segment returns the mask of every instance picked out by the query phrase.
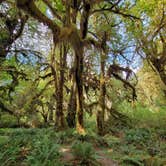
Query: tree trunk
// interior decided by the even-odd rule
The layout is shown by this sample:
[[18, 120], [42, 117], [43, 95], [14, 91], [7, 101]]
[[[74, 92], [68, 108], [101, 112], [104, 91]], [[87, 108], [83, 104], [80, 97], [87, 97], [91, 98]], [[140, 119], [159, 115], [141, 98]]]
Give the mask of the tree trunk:
[[68, 125], [71, 129], [72, 128], [76, 127], [76, 85], [74, 82], [71, 89], [71, 92], [68, 106], [68, 110], [67, 119], [66, 117], [68, 124]]
[[65, 126], [65, 120], [63, 110], [63, 95], [64, 79], [64, 70], [66, 66], [66, 63], [67, 51], [66, 47], [63, 43], [60, 47], [60, 71], [58, 83], [56, 98], [57, 103], [56, 104], [56, 123], [55, 125], [59, 128], [64, 128]]
[[76, 50], [76, 66], [75, 74], [76, 90], [76, 98], [77, 108], [76, 106], [77, 116], [76, 125], [78, 133], [83, 134], [85, 133], [84, 129], [83, 114], [83, 80], [82, 76], [83, 72], [83, 48], [80, 48], [80, 53], [79, 55]]
[[47, 124], [48, 122], [48, 116], [44, 114], [42, 114], [42, 116], [44, 120], [44, 124]]
[[164, 84], [166, 85], [166, 76], [165, 63], [162, 63], [162, 61], [156, 58], [154, 59], [153, 57], [153, 60], [151, 60], [152, 63], [156, 69], [159, 74], [160, 77]]
[[74, 70], [75, 70], [73, 82], [74, 83], [76, 84], [76, 110], [77, 114], [76, 119], [76, 128], [78, 133], [81, 134], [85, 134], [84, 126], [83, 115], [83, 75], [83, 47], [84, 47], [81, 39], [79, 35], [78, 30], [74, 27], [72, 27], [72, 32], [69, 39], [72, 46], [74, 50], [75, 55], [75, 59]]
[[54, 120], [53, 108], [49, 109], [49, 122], [53, 122]]
[[[150, 61], [151, 66], [154, 70], [159, 76], [162, 82], [163, 82], [166, 88], [166, 70], [165, 68], [166, 64], [165, 66], [166, 60], [165, 55], [164, 55], [159, 59], [155, 57], [149, 58], [149, 63]], [[163, 88], [163, 92], [166, 98], [166, 90], [164, 89]]]
[[[49, 103], [47, 104], [48, 108], [48, 112], [49, 112], [48, 116], [48, 120], [49, 122], [53, 122], [54, 120], [54, 112], [55, 98], [55, 94], [53, 94], [50, 99]], [[44, 112], [44, 108], [43, 107], [43, 112]], [[43, 113], [43, 114], [44, 114], [44, 113]]]
[[101, 61], [100, 66], [101, 70], [100, 77], [100, 92], [99, 103], [100, 107], [97, 113], [97, 122], [98, 134], [100, 135], [104, 135], [104, 123], [105, 107], [105, 97], [106, 93], [105, 78], [105, 57], [101, 55]]

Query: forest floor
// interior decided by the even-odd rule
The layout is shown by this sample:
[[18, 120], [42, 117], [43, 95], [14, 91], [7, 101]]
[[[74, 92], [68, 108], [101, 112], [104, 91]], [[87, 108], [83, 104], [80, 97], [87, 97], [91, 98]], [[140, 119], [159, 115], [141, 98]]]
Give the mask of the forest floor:
[[[108, 151], [112, 152], [112, 149], [108, 149], [110, 148], [103, 150], [98, 148], [95, 148], [96, 156], [97, 156], [96, 160], [98, 164], [99, 162], [99, 165], [104, 166], [118, 166], [118, 163], [112, 160], [108, 154], [106, 154], [106, 151]], [[75, 158], [73, 154], [72, 153], [72, 147], [70, 146], [62, 146], [60, 150], [60, 151], [62, 154], [62, 160], [66, 163], [70, 163], [75, 161]]]
[[10, 128], [0, 129], [0, 166], [68, 166], [166, 166], [166, 129], [154, 129], [140, 128], [126, 129], [120, 130], [118, 134], [113, 134], [109, 133], [103, 137], [97, 135], [93, 132], [89, 130], [87, 135], [83, 136], [78, 135], [75, 131], [71, 129], [64, 131], [57, 132], [52, 128], [36, 128], [32, 129], [18, 128], [14, 129]]

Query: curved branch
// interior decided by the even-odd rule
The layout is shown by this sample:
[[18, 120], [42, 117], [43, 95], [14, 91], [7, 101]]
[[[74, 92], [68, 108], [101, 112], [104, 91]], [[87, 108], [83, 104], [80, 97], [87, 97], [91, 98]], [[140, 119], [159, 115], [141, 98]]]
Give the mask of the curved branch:
[[[137, 97], [135, 88], [132, 84], [127, 81], [129, 77], [133, 71], [131, 69], [118, 66], [119, 65], [110, 65], [109, 69], [108, 70], [108, 75], [110, 76], [111, 74], [117, 79], [124, 83], [127, 87], [131, 88], [133, 92], [132, 97], [134, 101]], [[124, 79], [116, 73], [120, 71], [125, 71], [127, 74], [126, 79]]]
[[54, 36], [54, 40], [58, 41], [56, 40], [58, 40], [57, 37], [59, 35], [60, 31], [60, 27], [54, 22], [42, 13], [37, 7], [34, 1], [35, 0], [17, 0], [17, 7], [25, 11], [33, 17], [37, 19], [38, 21], [43, 23], [49, 27], [52, 31]]
[[6, 112], [12, 115], [14, 115], [14, 112], [12, 111], [4, 105], [2, 101], [0, 101], [0, 109], [4, 112]]
[[84, 39], [85, 39], [86, 36], [88, 31], [88, 21], [90, 13], [91, 5], [88, 1], [84, 0], [83, 1], [83, 10], [81, 18], [80, 24], [81, 38]]
[[113, 13], [116, 14], [120, 15], [126, 18], [132, 19], [133, 21], [133, 19], [136, 20], [140, 20], [140, 18], [130, 14], [121, 12], [119, 9], [114, 9], [116, 10], [112, 9], [112, 7], [109, 8], [105, 8], [97, 9], [92, 11], [91, 14], [92, 15], [97, 12], [101, 12], [108, 11]]
[[56, 9], [52, 6], [48, 0], [43, 0], [44, 3], [48, 6], [51, 11], [52, 14], [61, 21], [62, 21], [62, 20], [61, 16], [57, 14]]

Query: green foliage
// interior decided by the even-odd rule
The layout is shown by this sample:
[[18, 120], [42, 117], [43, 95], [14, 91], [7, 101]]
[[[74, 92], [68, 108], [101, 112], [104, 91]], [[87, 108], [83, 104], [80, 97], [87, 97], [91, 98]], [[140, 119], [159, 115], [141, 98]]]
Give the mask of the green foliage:
[[[49, 130], [26, 129], [17, 129], [13, 130], [9, 129], [11, 130], [0, 130], [0, 133], [4, 135], [3, 138], [7, 139], [5, 140], [7, 141], [1, 141], [0, 156], [0, 163], [3, 165], [7, 165], [7, 166], [12, 165], [14, 166], [23, 164], [28, 165], [41, 166], [39, 165], [51, 166], [55, 165], [56, 162], [57, 166], [58, 166], [62, 165], [61, 164], [59, 160], [60, 156], [59, 149], [59, 145], [56, 144], [54, 140], [51, 136], [51, 131]], [[4, 136], [7, 135], [9, 136]]]
[[[71, 148], [71, 152], [74, 156], [77, 163], [77, 165], [98, 165], [97, 161], [100, 157], [98, 153], [98, 149], [95, 151], [93, 147], [97, 147], [105, 151], [112, 159], [116, 160], [123, 166], [138, 164], [146, 165], [145, 163], [151, 162], [156, 163], [164, 163], [166, 148], [164, 137], [162, 137], [165, 133], [164, 129], [160, 130], [148, 129], [144, 128], [132, 129], [128, 129], [126, 128], [122, 131], [125, 135], [115, 136], [117, 135], [108, 134], [103, 137], [96, 136], [92, 135], [87, 135], [82, 138], [78, 137], [78, 135], [74, 133], [74, 130], [69, 130], [57, 132], [53, 128], [41, 129], [0, 129], [0, 163], [4, 163], [4, 165], [10, 166], [23, 165], [47, 165], [54, 166], [56, 162], [57, 166], [63, 165], [60, 161], [61, 154], [59, 151], [60, 146], [66, 145], [70, 145], [74, 141]], [[102, 145], [107, 144], [107, 147]], [[64, 141], [60, 141], [61, 138]]]
[[145, 166], [143, 164], [139, 159], [135, 158], [127, 157], [127, 156], [122, 159], [123, 160], [121, 164], [124, 166], [134, 166], [132, 165], [137, 166]]
[[117, 107], [118, 110], [129, 117], [131, 120], [132, 126], [146, 127], [151, 128], [165, 128], [166, 122], [166, 114], [165, 109], [161, 107], [156, 110], [154, 108], [154, 110], [145, 105], [143, 105], [140, 103], [135, 103], [135, 106], [133, 106], [129, 103], [127, 101], [123, 101], [125, 102], [120, 103]]
[[166, 109], [165, 102], [166, 100], [164, 92], [166, 88], [162, 81], [161, 80], [159, 76], [146, 61], [143, 62], [143, 66], [137, 73], [138, 79], [138, 83], [136, 87], [138, 96], [138, 101], [145, 105], [151, 109], [158, 111], [160, 108], [165, 106]]
[[120, 146], [121, 142], [120, 138], [114, 136], [109, 134], [108, 134], [104, 136], [105, 141], [108, 143], [109, 147], [111, 147], [111, 148], [115, 146]]
[[151, 134], [149, 130], [145, 128], [136, 128], [138, 129], [133, 129], [126, 131], [125, 136], [125, 140], [127, 143], [128, 144], [134, 144], [139, 146], [140, 145], [146, 146], [148, 143], [150, 139], [151, 141]]
[[92, 144], [85, 142], [77, 141], [73, 143], [72, 148], [72, 152], [75, 157], [76, 158], [80, 160], [81, 162], [85, 162], [94, 158], [95, 151], [94, 150], [92, 146]]
[[8, 142], [9, 137], [7, 136], [0, 136], [0, 146]]
[[14, 127], [18, 126], [18, 122], [16, 117], [12, 115], [6, 114], [2, 114], [0, 118], [0, 127], [8, 128], [13, 127]]
[[36, 3], [38, 7], [39, 9], [40, 7], [41, 12], [45, 14], [47, 9], [47, 6], [42, 2], [44, 1], [37, 1], [37, 3]]
[[7, 147], [5, 151], [2, 151], [1, 149], [0, 157], [0, 161], [2, 165], [3, 166], [8, 165], [6, 166], [14, 165], [18, 165], [16, 164], [17, 162], [20, 150], [21, 149], [17, 146], [10, 146], [8, 147]]
[[148, 157], [144, 159], [141, 159], [137, 157], [130, 157], [127, 156], [123, 157], [123, 158], [121, 162], [121, 165], [124, 166], [163, 166], [164, 163], [165, 165], [165, 161], [163, 159], [156, 157]]
[[57, 9], [61, 12], [64, 10], [64, 6], [62, 2], [63, 1], [58, 1], [60, 0], [56, 1], [57, 2], [53, 4], [56, 5]]
[[55, 135], [56, 141], [56, 143], [61, 144], [71, 143], [73, 140], [74, 135], [75, 137], [75, 130], [73, 129], [68, 129], [68, 130], [60, 132], [57, 132], [56, 135], [54, 131], [53, 135]]
[[[88, 0], [84, 2], [80, 1], [76, 4], [71, 3], [67, 6], [68, 1], [56, 0], [45, 1], [40, 0], [32, 1], [28, 7], [16, 4], [14, 0], [0, 2], [0, 49], [2, 53], [8, 50], [8, 55], [3, 55], [4, 61], [0, 62], [0, 103], [2, 103], [0, 107], [0, 127], [17, 127], [24, 124], [33, 127], [38, 127], [45, 120], [45, 126], [49, 124], [49, 120], [50, 110], [54, 110], [57, 105], [59, 96], [63, 98], [62, 104], [63, 106], [64, 116], [66, 116], [69, 103], [69, 97], [71, 93], [71, 86], [73, 85], [74, 93], [78, 92], [81, 81], [76, 78], [80, 72], [75, 71], [80, 69], [84, 66], [83, 76], [78, 77], [83, 79], [83, 92], [88, 91], [89, 95], [83, 95], [85, 99], [82, 104], [86, 112], [86, 108], [84, 105], [98, 102], [100, 97], [100, 90], [99, 85], [102, 81], [106, 83], [106, 104], [110, 105], [114, 109], [106, 108], [107, 114], [105, 125], [108, 129], [108, 133], [103, 137], [99, 137], [96, 133], [96, 113], [99, 108], [98, 103], [91, 109], [87, 108], [91, 116], [84, 114], [84, 125], [87, 130], [85, 135], [79, 135], [74, 129], [62, 131], [56, 131], [52, 129], [0, 129], [0, 163], [2, 166], [31, 165], [37, 166], [42, 165], [48, 166], [61, 165], [59, 161], [60, 156], [59, 149], [60, 145], [73, 143], [72, 148], [72, 152], [76, 159], [80, 161], [77, 165], [90, 165], [95, 158], [93, 146], [105, 148], [108, 146], [112, 152], [112, 156], [118, 160], [120, 164], [133, 165], [146, 165], [144, 161], [151, 159], [154, 155], [156, 158], [151, 165], [160, 165], [157, 160], [165, 157], [166, 145], [165, 146], [166, 136], [166, 112], [164, 91], [165, 87], [161, 82], [158, 75], [144, 61], [143, 68], [137, 73], [138, 79], [137, 91], [138, 93], [138, 101], [132, 106], [131, 99], [131, 91], [125, 86], [123, 82], [115, 79], [115, 73], [124, 78], [125, 73], [116, 69], [114, 74], [109, 77], [108, 68], [110, 64], [116, 64], [118, 65], [141, 68], [142, 62], [135, 60], [133, 55], [142, 54], [148, 56], [154, 55], [150, 60], [154, 58], [157, 62], [161, 59], [160, 55], [164, 49], [164, 36], [165, 32], [164, 25], [165, 20], [164, 13], [164, 0], [141, 0], [110, 1], [93, 1], [97, 4], [88, 5], [92, 2]], [[39, 40], [44, 41], [39, 34], [51, 28], [53, 33], [50, 32], [45, 36], [48, 43], [53, 43], [52, 39], [63, 44], [67, 48], [63, 49], [61, 44], [55, 43], [57, 46], [55, 53], [52, 44], [48, 50], [45, 46], [46, 51], [38, 50], [44, 54], [38, 53], [33, 58], [33, 52], [40, 44]], [[15, 35], [21, 24], [21, 19], [28, 14], [32, 16], [25, 25], [24, 32], [20, 32], [21, 40], [15, 41]], [[77, 30], [85, 33], [88, 32], [87, 37], [81, 39], [81, 34], [76, 35], [69, 24], [73, 21]], [[85, 56], [84, 65], [77, 63], [77, 55], [83, 47], [82, 51]], [[101, 70], [99, 66], [102, 60], [105, 60], [104, 71], [106, 78], [99, 80]], [[63, 80], [64, 80], [63, 97], [60, 94], [58, 87]], [[49, 20], [45, 18], [51, 10], [54, 16]], [[41, 27], [37, 20], [48, 26], [40, 31]], [[64, 61], [65, 58], [60, 54], [65, 54], [66, 52], [68, 63]], [[32, 46], [31, 37], [34, 38], [36, 45]], [[128, 81], [134, 83], [135, 79], [131, 76]], [[113, 109], [120, 111], [113, 116]], [[99, 54], [105, 54], [100, 62]], [[55, 24], [59, 26], [60, 32], [54, 27]], [[65, 43], [58, 38], [63, 38], [64, 34]], [[28, 51], [23, 51], [29, 47], [29, 42], [31, 46]], [[132, 16], [140, 17], [142, 19], [136, 19]], [[60, 33], [58, 37], [51, 35]], [[63, 30], [70, 33], [62, 34]], [[19, 0], [20, 4], [28, 1], [23, 1]], [[33, 5], [33, 1], [36, 5], [36, 11]], [[86, 13], [89, 7], [91, 13]], [[72, 83], [77, 80], [79, 84]], [[64, 72], [64, 79], [62, 77], [62, 72]], [[53, 116], [58, 115], [55, 111]], [[73, 50], [77, 46], [78, 50]], [[19, 12], [17, 6], [20, 6]], [[157, 35], [153, 36], [156, 31]], [[36, 58], [39, 56], [44, 58]]]
[[[33, 149], [27, 157], [27, 159], [26, 160], [29, 165], [40, 166], [40, 165], [47, 166], [52, 166], [55, 162], [56, 164], [60, 155], [58, 149], [59, 151], [59, 146], [53, 142], [50, 141], [48, 137], [48, 135], [40, 135], [39, 134], [38, 138], [39, 139], [35, 138], [34, 143], [32, 146], [32, 150]], [[41, 137], [42, 136], [42, 139], [40, 139]]]
[[166, 140], [166, 129], [164, 128], [159, 129], [161, 128], [159, 128], [156, 132], [158, 135], [160, 139], [165, 140]]
[[85, 113], [85, 125], [87, 126], [85, 126], [87, 129], [87, 133], [91, 135], [95, 134], [97, 129], [96, 130], [96, 125], [95, 120], [96, 122], [96, 117], [94, 114], [92, 115], [87, 114], [89, 113]]

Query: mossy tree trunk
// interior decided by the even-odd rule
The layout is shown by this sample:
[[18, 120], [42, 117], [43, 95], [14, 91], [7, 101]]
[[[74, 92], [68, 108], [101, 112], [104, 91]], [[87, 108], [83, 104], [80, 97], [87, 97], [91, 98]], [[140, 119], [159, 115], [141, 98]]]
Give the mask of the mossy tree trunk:
[[55, 122], [56, 127], [61, 128], [65, 128], [65, 119], [63, 111], [63, 102], [64, 94], [63, 96], [64, 81], [64, 77], [66, 65], [67, 49], [65, 45], [63, 44], [61, 44], [60, 49], [60, 68], [59, 75], [58, 84], [56, 98], [56, 124]]
[[76, 88], [76, 128], [78, 133], [83, 134], [85, 133], [84, 129], [83, 112], [83, 44], [80, 37], [78, 32], [77, 29], [73, 29], [73, 31], [70, 37], [70, 42], [73, 47], [75, 55], [74, 73], [73, 84], [75, 84]]
[[[81, 14], [80, 27], [80, 33], [76, 27], [77, 27], [76, 18], [72, 20], [72, 11], [74, 12], [75, 18], [76, 16], [78, 11], [81, 3], [77, 1], [73, 1], [75, 2], [73, 6], [72, 5], [71, 1], [68, 1], [64, 2], [66, 10], [66, 15], [64, 19], [65, 21], [63, 26], [61, 27], [41, 12], [34, 2], [34, 0], [28, 0], [20, 1], [22, 0], [17, 0], [17, 7], [22, 9], [27, 12], [39, 21], [44, 23], [45, 24], [52, 30], [54, 37], [53, 37], [55, 45], [63, 41], [68, 41], [71, 45], [73, 48], [75, 56], [76, 61], [75, 62], [75, 70], [74, 81], [76, 85], [76, 106], [77, 116], [76, 121], [77, 131], [80, 133], [84, 133], [83, 122], [83, 81], [82, 77], [83, 71], [83, 41], [86, 37], [88, 29], [88, 21], [90, 13], [91, 5], [92, 4], [88, 1], [90, 0], [85, 0], [82, 2], [83, 6]], [[62, 97], [60, 97], [61, 99], [56, 103], [59, 103], [57, 107], [60, 109], [61, 101]], [[57, 117], [59, 116], [63, 116], [62, 112], [57, 112]], [[61, 96], [58, 94], [62, 92], [56, 91], [58, 95], [59, 96]]]
[[105, 107], [105, 98], [106, 92], [105, 77], [105, 58], [102, 54], [101, 56], [100, 69], [101, 70], [100, 77], [100, 92], [99, 103], [100, 107], [97, 113], [97, 124], [98, 134], [100, 135], [104, 135], [104, 123]]
[[80, 133], [84, 133], [84, 129], [83, 114], [83, 80], [82, 76], [83, 72], [83, 48], [80, 48], [81, 55], [80, 53], [79, 55], [76, 51], [76, 60], [77, 58], [76, 65], [75, 79], [76, 83], [76, 98], [77, 108], [76, 106], [77, 114], [77, 119], [76, 123], [77, 131]]
[[66, 117], [68, 125], [71, 129], [72, 128], [76, 127], [76, 85], [74, 82], [71, 88], [71, 90], [68, 106], [68, 110], [67, 119]]
[[97, 124], [98, 134], [103, 136], [105, 132], [105, 119], [104, 121], [105, 113], [106, 105], [105, 101], [106, 95], [106, 90], [105, 73], [106, 58], [107, 54], [106, 47], [107, 35], [105, 31], [102, 36], [101, 47], [103, 51], [102, 52], [100, 56], [100, 90], [99, 103], [100, 107], [97, 113]]

